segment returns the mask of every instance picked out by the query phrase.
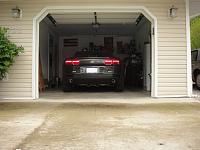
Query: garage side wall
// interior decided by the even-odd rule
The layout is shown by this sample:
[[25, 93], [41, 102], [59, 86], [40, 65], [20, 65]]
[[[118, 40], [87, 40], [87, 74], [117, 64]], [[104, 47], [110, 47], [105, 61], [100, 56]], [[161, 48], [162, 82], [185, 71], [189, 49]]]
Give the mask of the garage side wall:
[[[28, 1], [22, 0], [20, 1], [0, 2], [0, 26], [2, 26], [10, 28], [9, 35], [9, 39], [19, 45], [22, 45], [25, 49], [25, 53], [16, 58], [15, 64], [11, 67], [9, 72], [8, 79], [0, 82], [0, 98], [32, 98], [32, 43], [33, 23], [33, 19], [41, 10], [47, 6], [67, 6], [71, 5], [76, 6], [76, 5], [81, 6], [85, 5], [87, 6], [92, 5], [101, 6], [114, 6], [112, 5], [121, 6], [145, 6], [153, 15], [157, 17], [158, 23], [158, 69], [158, 80], [158, 96], [187, 96], [187, 53], [186, 30], [186, 17], [185, 0], [116, 0], [96, 0], [95, 2], [88, 0], [83, 1], [81, 0], [56, 0], [58, 1], [50, 0], [30, 0]], [[17, 6], [23, 11], [23, 15], [21, 19], [13, 19], [11, 16], [11, 9], [16, 7]], [[173, 5], [178, 8], [178, 13], [176, 18], [172, 19], [168, 18], [168, 9]]]

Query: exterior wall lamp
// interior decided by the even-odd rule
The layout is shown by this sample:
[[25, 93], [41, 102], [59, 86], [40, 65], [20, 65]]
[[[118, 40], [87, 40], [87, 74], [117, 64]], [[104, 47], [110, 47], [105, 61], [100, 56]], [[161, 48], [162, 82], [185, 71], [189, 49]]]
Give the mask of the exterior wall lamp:
[[12, 17], [15, 18], [21, 18], [22, 14], [22, 10], [20, 9], [16, 6], [16, 7], [11, 9]]
[[177, 12], [178, 8], [174, 8], [176, 7], [173, 5], [172, 6], [168, 11], [168, 16], [173, 19], [174, 18], [178, 17], [177, 16]]

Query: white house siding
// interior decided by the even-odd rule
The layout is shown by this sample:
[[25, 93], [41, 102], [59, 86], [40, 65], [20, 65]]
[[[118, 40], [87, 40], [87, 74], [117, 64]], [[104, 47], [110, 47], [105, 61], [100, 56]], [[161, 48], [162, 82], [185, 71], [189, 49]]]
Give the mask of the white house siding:
[[190, 16], [192, 17], [198, 15], [200, 15], [200, 0], [190, 0]]
[[[9, 80], [0, 82], [0, 97], [31, 97], [32, 93], [31, 89], [32, 85], [31, 81], [32, 79], [32, 30], [33, 27], [32, 22], [33, 17], [37, 15], [44, 7], [48, 6], [52, 6], [87, 5], [85, 6], [92, 5], [108, 5], [131, 6], [129, 5], [138, 6], [144, 6], [157, 17], [158, 21], [158, 81], [158, 96], [164, 96], [187, 95], [187, 56], [186, 33], [186, 17], [185, 0], [94, 0], [96, 1], [88, 0], [84, 0], [84, 2], [81, 0], [35, 0], [21, 0], [17, 1], [0, 2], [0, 26], [10, 27], [9, 35], [11, 40], [19, 45], [23, 45], [25, 49], [25, 53], [16, 58], [16, 62], [11, 68], [9, 72]], [[16, 20], [11, 17], [11, 8], [14, 8], [16, 5], [23, 10], [23, 16], [21, 20]], [[167, 14], [169, 8], [173, 5], [178, 8], [178, 17], [174, 19], [169, 19]]]

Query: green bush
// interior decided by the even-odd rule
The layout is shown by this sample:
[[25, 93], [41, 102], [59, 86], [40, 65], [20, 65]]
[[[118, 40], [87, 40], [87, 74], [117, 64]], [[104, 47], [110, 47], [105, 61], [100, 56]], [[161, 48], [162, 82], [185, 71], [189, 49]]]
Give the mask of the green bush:
[[191, 44], [192, 50], [195, 49], [200, 48], [200, 16], [198, 16], [196, 17], [192, 19], [191, 20], [191, 24], [190, 22], [191, 26]]
[[23, 52], [24, 48], [22, 46], [18, 47], [17, 45], [13, 43], [9, 40], [8, 41], [8, 37], [7, 35], [8, 29], [3, 27], [0, 27], [0, 80], [1, 80], [6, 77], [6, 75], [8, 72], [9, 67], [13, 64], [14, 60], [15, 57], [19, 55], [19, 54]]

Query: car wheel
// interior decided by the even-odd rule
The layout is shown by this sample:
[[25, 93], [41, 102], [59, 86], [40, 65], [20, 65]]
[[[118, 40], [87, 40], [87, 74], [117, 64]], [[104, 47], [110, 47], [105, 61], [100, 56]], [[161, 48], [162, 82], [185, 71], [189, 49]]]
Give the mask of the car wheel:
[[72, 85], [68, 84], [63, 84], [63, 92], [70, 92], [72, 88]]
[[115, 84], [115, 91], [118, 92], [123, 92], [124, 88], [124, 79], [125, 78], [121, 79]]
[[199, 72], [196, 76], [196, 80], [195, 81], [197, 89], [200, 90], [200, 74]]

